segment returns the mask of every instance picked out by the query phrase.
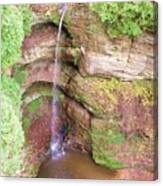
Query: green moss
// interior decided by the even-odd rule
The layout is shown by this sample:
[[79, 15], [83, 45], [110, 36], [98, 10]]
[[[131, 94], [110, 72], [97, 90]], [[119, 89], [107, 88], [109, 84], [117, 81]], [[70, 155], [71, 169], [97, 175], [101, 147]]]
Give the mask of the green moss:
[[[88, 77], [83, 79], [80, 85], [84, 87], [82, 94], [81, 94], [79, 90], [79, 94], [75, 94], [75, 98], [79, 100], [80, 102], [85, 103], [88, 105], [90, 111], [94, 113], [97, 116], [103, 115], [104, 113], [109, 112], [113, 109], [118, 102], [118, 98], [116, 93], [115, 95], [115, 90], [119, 90], [121, 85], [121, 82], [115, 78], [108, 80], [102, 78]], [[110, 106], [109, 110], [107, 110], [108, 105]], [[88, 86], [88, 89], [85, 87]]]
[[2, 47], [2, 68], [5, 69], [16, 63], [16, 61], [20, 58], [21, 54], [21, 46], [24, 36], [23, 24], [22, 15], [21, 13], [16, 6], [12, 5], [3, 5], [2, 12]]
[[44, 83], [38, 82], [40, 83], [36, 83], [29, 87], [23, 95], [22, 98], [23, 100], [27, 98], [28, 96], [30, 101], [31, 99], [31, 101], [33, 100], [32, 97], [37, 98], [41, 96], [47, 96], [52, 97], [53, 95], [52, 87], [51, 84]]
[[95, 100], [94, 99], [91, 94], [92, 93], [87, 92], [87, 94], [80, 95], [76, 94], [74, 96], [76, 100], [77, 100], [86, 106], [90, 112], [91, 112], [97, 116], [99, 116], [103, 114], [103, 107]]
[[108, 153], [103, 152], [100, 156], [93, 155], [93, 159], [94, 159], [96, 163], [107, 167], [111, 169], [118, 169], [123, 168], [123, 164], [122, 162], [115, 159], [115, 158], [111, 156], [110, 155], [108, 159]]
[[25, 132], [26, 132], [28, 128], [29, 128], [31, 123], [31, 119], [27, 117], [24, 117], [23, 120], [23, 128]]
[[23, 69], [25, 68], [21, 67], [18, 67], [20, 68], [16, 68], [14, 75], [14, 78], [16, 82], [20, 85], [22, 85], [24, 83], [28, 76], [28, 72]]
[[105, 136], [104, 138], [107, 138], [106, 143], [109, 144], [120, 144], [124, 142], [125, 140], [125, 136], [124, 134], [120, 132], [115, 130], [115, 131], [111, 129], [112, 130], [108, 130], [106, 133], [106, 131], [102, 131], [96, 130], [94, 128], [92, 136], [94, 136], [96, 139], [96, 136], [103, 138], [103, 135]]
[[16, 79], [6, 76], [5, 73], [8, 69], [14, 65], [21, 56], [21, 46], [27, 29], [29, 21], [25, 21], [30, 17], [24, 18], [25, 14], [20, 10], [18, 5], [4, 5], [0, 7], [2, 15], [1, 40], [2, 43], [1, 48], [2, 69], [1, 82], [1, 99], [2, 103], [1, 112], [1, 138], [0, 143], [1, 155], [0, 164], [1, 164], [0, 168], [1, 176], [16, 176], [20, 170], [23, 163], [23, 160], [21, 156], [22, 148], [24, 144], [25, 139], [24, 138], [24, 132], [22, 127], [21, 118], [22, 113], [21, 112], [21, 108], [22, 100], [21, 102], [22, 93], [21, 89], [19, 85], [16, 80]]
[[42, 100], [41, 99], [37, 99], [33, 101], [28, 105], [28, 111], [31, 112], [36, 112], [40, 107], [42, 103]]
[[[96, 162], [97, 163], [105, 166], [112, 169], [122, 168], [124, 166], [122, 162], [121, 161], [116, 159], [116, 150], [113, 148], [109, 148], [110, 144], [111, 146], [116, 145], [120, 145], [124, 143], [126, 139], [126, 138], [125, 134], [120, 131], [117, 124], [118, 122], [118, 118], [116, 117], [114, 117], [107, 120], [102, 120], [96, 119], [92, 121], [91, 133], [92, 145], [93, 153], [93, 157]], [[114, 114], [111, 115], [114, 116]]]
[[33, 17], [32, 12], [29, 7], [29, 5], [19, 5], [19, 10], [21, 11], [23, 19], [23, 28], [25, 35], [30, 33], [31, 31]]
[[[120, 144], [124, 142], [126, 137], [125, 134], [120, 131], [117, 124], [119, 120], [119, 118], [117, 117], [113, 117], [116, 114], [114, 113], [110, 113], [110, 117], [107, 122], [104, 119], [105, 123], [104, 123], [97, 119], [98, 120], [93, 122], [95, 123], [92, 125], [92, 134], [91, 132], [92, 137], [97, 139], [104, 138], [107, 144]], [[111, 118], [112, 117], [112, 120]]]
[[135, 80], [131, 82], [123, 82], [115, 78], [111, 78], [110, 80], [104, 80], [94, 81], [94, 83], [93, 83], [98, 90], [105, 92], [105, 93], [113, 105], [116, 105], [118, 102], [116, 91], [117, 91], [123, 95], [124, 97], [128, 99], [134, 97], [140, 97], [144, 106], [152, 106], [154, 102], [154, 81], [152, 80]]
[[31, 16], [29, 16], [30, 12], [29, 9], [27, 12], [27, 8], [26, 5], [19, 6], [13, 5], [3, 5], [2, 8], [2, 30], [1, 28], [2, 36], [1, 54], [2, 56], [2, 70], [4, 71], [8, 68], [10, 67], [17, 62], [17, 61], [21, 56], [21, 48], [24, 37], [26, 33], [30, 31], [31, 25]]
[[126, 35], [130, 37], [135, 37], [142, 34], [145, 30], [154, 31], [155, 18], [155, 14], [156, 8], [157, 8], [153, 2], [138, 2], [140, 3], [132, 2], [106, 2], [104, 3], [90, 3], [89, 7], [92, 11], [96, 12], [105, 26], [108, 34], [112, 37], [116, 37], [120, 35]]
[[[5, 75], [2, 75], [1, 80], [1, 82], [2, 92], [11, 99], [16, 108], [20, 106], [21, 102], [20, 99], [21, 101], [21, 96], [22, 94], [19, 84], [15, 81], [16, 80]], [[19, 113], [19, 110], [18, 111]]]
[[71, 49], [71, 53], [73, 57], [74, 61], [73, 61], [75, 66], [78, 66], [79, 62], [81, 58], [81, 52], [79, 48], [73, 48], [75, 49]]
[[24, 144], [24, 134], [21, 123], [21, 112], [20, 108], [21, 104], [21, 93], [19, 85], [12, 79], [8, 77], [3, 75], [2, 77], [2, 81], [1, 104], [1, 136], [0, 145], [1, 153], [0, 164], [1, 164], [0, 168], [1, 176], [5, 175], [6, 176], [16, 176], [17, 172], [18, 171], [19, 171], [22, 164], [23, 163], [21, 157], [21, 151]]
[[136, 80], [138, 81], [133, 81], [132, 86], [133, 94], [137, 97], [141, 97], [142, 99], [143, 105], [146, 106], [152, 106], [154, 103], [154, 81], [152, 80]]
[[104, 93], [108, 98], [112, 104], [116, 105], [118, 101], [117, 99], [117, 95], [115, 94], [115, 90], [119, 90], [122, 84], [121, 81], [115, 78], [111, 78], [110, 80], [106, 80], [106, 79], [99, 78], [98, 80], [93, 82], [93, 84], [95, 88], [97, 91], [101, 91], [104, 92]]
[[154, 103], [154, 82], [151, 80], [137, 80], [129, 82], [123, 82], [116, 78], [107, 79], [94, 77], [86, 77], [84, 78], [79, 75], [76, 75], [76, 76], [71, 83], [70, 87], [69, 92], [71, 95], [73, 97], [78, 101], [82, 103], [85, 107], [97, 117], [103, 117], [116, 110], [119, 103], [120, 98], [121, 98], [127, 101], [132, 100], [139, 97], [141, 101], [144, 106], [152, 106]]
[[59, 13], [55, 12], [54, 14], [54, 12], [50, 15], [48, 15], [49, 19], [55, 24], [58, 25], [60, 20], [60, 16]]
[[154, 81], [152, 80], [135, 80], [131, 82], [123, 82], [115, 78], [111, 78], [110, 80], [100, 79], [102, 80], [94, 81], [93, 83], [98, 90], [105, 92], [105, 93], [113, 104], [117, 104], [117, 96], [115, 92], [116, 91], [120, 92], [124, 97], [139, 97], [142, 99], [144, 106], [153, 105], [154, 93]]

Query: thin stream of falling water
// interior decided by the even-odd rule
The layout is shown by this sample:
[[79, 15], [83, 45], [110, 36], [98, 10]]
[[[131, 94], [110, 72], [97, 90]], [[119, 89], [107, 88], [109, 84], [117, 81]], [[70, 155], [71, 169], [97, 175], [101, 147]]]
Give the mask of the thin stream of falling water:
[[61, 10], [60, 9], [61, 16], [59, 24], [58, 32], [57, 36], [55, 52], [55, 61], [53, 75], [53, 92], [52, 109], [51, 128], [51, 132], [52, 134], [50, 147], [52, 158], [55, 159], [59, 157], [64, 154], [64, 150], [62, 147], [62, 138], [61, 134], [59, 130], [60, 121], [59, 114], [58, 106], [59, 102], [59, 93], [57, 87], [58, 81], [59, 83], [60, 73], [60, 65], [59, 61], [60, 55], [60, 43], [62, 28], [62, 26], [65, 14], [68, 7], [67, 3], [63, 4]]

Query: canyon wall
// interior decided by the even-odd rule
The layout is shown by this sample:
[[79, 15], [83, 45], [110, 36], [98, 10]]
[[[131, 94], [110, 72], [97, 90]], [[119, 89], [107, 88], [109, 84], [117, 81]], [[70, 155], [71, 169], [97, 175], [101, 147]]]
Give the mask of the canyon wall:
[[[154, 173], [156, 158], [157, 120], [157, 97], [156, 51], [157, 41], [154, 36], [154, 33], [146, 32], [143, 35], [133, 39], [123, 36], [114, 39], [109, 37], [106, 33], [103, 25], [95, 14], [89, 10], [86, 5], [74, 4], [76, 5], [70, 5], [65, 17], [61, 41], [61, 55], [60, 59], [61, 67], [61, 72], [60, 81], [58, 85], [60, 92], [60, 98], [61, 125], [66, 126], [68, 128], [64, 143], [65, 148], [79, 151], [87, 153], [91, 153], [95, 162], [108, 168], [122, 170], [122, 174], [121, 178], [131, 179], [136, 177], [142, 179], [152, 179], [155, 177]], [[52, 87], [57, 28], [59, 17], [58, 5], [31, 5], [31, 9], [33, 13], [33, 25], [31, 34], [26, 37], [23, 43], [22, 50], [22, 56], [18, 63], [14, 68], [12, 74], [20, 83], [23, 91], [23, 124], [27, 140], [32, 146], [35, 151], [35, 158], [40, 158], [39, 155], [46, 152], [48, 148], [50, 137], [51, 100], [53, 95]], [[125, 170], [131, 174], [126, 174]]]

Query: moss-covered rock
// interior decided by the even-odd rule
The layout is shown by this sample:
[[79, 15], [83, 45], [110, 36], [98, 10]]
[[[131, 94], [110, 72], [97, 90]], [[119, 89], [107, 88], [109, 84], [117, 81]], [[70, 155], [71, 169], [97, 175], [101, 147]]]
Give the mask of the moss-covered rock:
[[20, 67], [16, 67], [15, 66], [14, 71], [13, 75], [14, 73], [13, 77], [17, 83], [21, 86], [22, 86], [22, 85], [26, 80], [28, 76], [28, 73], [23, 66], [18, 66]]
[[123, 162], [116, 157], [117, 153], [118, 152], [114, 151], [114, 148], [109, 148], [110, 146], [115, 145], [115, 146], [118, 145], [123, 144], [126, 138], [125, 134], [121, 133], [117, 125], [117, 123], [116, 119], [108, 120], [108, 123], [104, 123], [101, 121], [96, 119], [92, 121], [92, 128], [91, 132], [92, 142], [93, 160], [94, 159], [96, 163], [100, 164], [112, 169], [116, 169], [121, 168], [125, 166]]
[[2, 69], [5, 71], [14, 64], [17, 63], [18, 60], [21, 56], [21, 48], [23, 40], [26, 34], [31, 31], [30, 30], [32, 21], [32, 14], [27, 5], [16, 6], [14, 5], [3, 5], [2, 8], [2, 55]]
[[[137, 167], [153, 169], [153, 160], [154, 152], [153, 148], [155, 140], [154, 121], [154, 106], [155, 102], [153, 72], [153, 41], [151, 35], [147, 33], [147, 37], [139, 38], [133, 42], [129, 38], [110, 39], [105, 32], [104, 26], [100, 21], [96, 14], [91, 11], [86, 4], [70, 4], [65, 16], [63, 34], [61, 45], [61, 56], [60, 60], [67, 63], [61, 63], [61, 69], [60, 80], [57, 84], [61, 92], [61, 105], [65, 109], [60, 112], [61, 125], [66, 122], [70, 125], [68, 139], [73, 140], [73, 148], [83, 151], [91, 151], [91, 145], [93, 158], [96, 162], [109, 168], [114, 169]], [[54, 76], [54, 59], [57, 31], [56, 27], [59, 22], [59, 5], [31, 5], [30, 8], [37, 18], [41, 17], [41, 20], [34, 20], [33, 24], [40, 23], [32, 27], [32, 33], [25, 38], [22, 49], [23, 53], [22, 58], [19, 62], [20, 67], [16, 66], [12, 73], [13, 79], [9, 85], [5, 82], [7, 88], [3, 91], [5, 103], [4, 109], [11, 112], [3, 115], [5, 122], [10, 121], [3, 126], [11, 129], [17, 126], [13, 132], [16, 136], [9, 136], [8, 144], [7, 148], [11, 146], [10, 143], [19, 137], [18, 144], [14, 143], [14, 150], [11, 154], [16, 152], [16, 160], [7, 161], [10, 165], [3, 164], [2, 169], [6, 166], [5, 171], [13, 175], [20, 167], [19, 161], [17, 163], [18, 153], [23, 142], [24, 134], [19, 120], [21, 97], [22, 90], [24, 91], [22, 108], [23, 112], [23, 128], [25, 132], [26, 141], [26, 145], [31, 148], [27, 153], [27, 166], [25, 161], [24, 169], [27, 169], [29, 162], [31, 163], [28, 174], [36, 176], [41, 160], [39, 155], [46, 153], [49, 143], [51, 134], [50, 129], [53, 91], [52, 90], [52, 84]], [[16, 44], [15, 48], [11, 53], [15, 56], [7, 56], [11, 52], [6, 53], [7, 57], [3, 68], [7, 68], [15, 64], [21, 54], [20, 49], [23, 38], [26, 32], [30, 32], [30, 24], [31, 18], [28, 14], [26, 7], [19, 7], [20, 12], [16, 13], [17, 5], [13, 7], [13, 14], [9, 15], [15, 22], [9, 21], [9, 25], [3, 25], [7, 33], [10, 37], [7, 45]], [[134, 67], [142, 67], [139, 62], [143, 59], [148, 66], [146, 73], [135, 76]], [[106, 55], [108, 60], [112, 56], [114, 64], [117, 68], [112, 68], [117, 72], [121, 72], [120, 76], [110, 73], [110, 67], [107, 60], [103, 61]], [[121, 74], [129, 76], [130, 72], [133, 74], [129, 81], [123, 82], [121, 78]], [[81, 70], [83, 64], [88, 67], [87, 59], [89, 59], [89, 68], [84, 68]], [[20, 13], [28, 15], [18, 20]], [[8, 151], [3, 159], [4, 160], [9, 159]], [[9, 14], [10, 9], [6, 6], [6, 13]], [[103, 73], [101, 69], [102, 64], [106, 73]], [[125, 71], [123, 67], [127, 67], [130, 71]], [[15, 35], [19, 35], [15, 43]], [[7, 29], [14, 31], [9, 34]], [[125, 66], [126, 60], [130, 66]], [[20, 90], [17, 84], [21, 85], [22, 89]], [[65, 100], [63, 93], [67, 96]], [[145, 80], [135, 80], [140, 78]], [[16, 84], [15, 88], [11, 87]], [[9, 26], [6, 30], [5, 26]], [[72, 62], [68, 66], [68, 62]]]
[[106, 166], [112, 169], [129, 168], [139, 166], [149, 169], [153, 169], [154, 164], [153, 157], [154, 154], [153, 147], [155, 139], [155, 122], [154, 124], [155, 107], [154, 81], [146, 80], [136, 80], [129, 82], [124, 82], [116, 78], [106, 79], [94, 77], [83, 77], [77, 73], [66, 87], [66, 93], [73, 98], [82, 104], [97, 119], [92, 119], [91, 126], [92, 129], [90, 133], [92, 140], [92, 151], [94, 160], [98, 163]]
[[1, 138], [0, 142], [1, 152], [1, 158], [0, 162], [1, 164], [0, 173], [1, 171], [1, 176], [16, 176], [20, 170], [22, 163], [23, 165], [23, 160], [21, 157], [22, 148], [24, 144], [24, 133], [22, 128], [21, 117], [21, 113], [20, 109], [21, 103], [21, 91], [19, 85], [11, 78], [3, 75], [2, 78], [2, 88], [1, 99], [2, 103], [1, 112]]
[[29, 128], [32, 122], [30, 118], [26, 116], [26, 117], [23, 118], [22, 122], [23, 130], [26, 132]]
[[30, 34], [33, 20], [33, 14], [31, 10], [30, 11], [30, 6], [26, 4], [22, 4], [24, 5], [19, 5], [19, 11], [21, 12], [23, 20], [23, 27], [24, 33], [25, 35]]
[[52, 85], [52, 83], [38, 82], [33, 84], [24, 92], [24, 93], [22, 97], [23, 101], [24, 104], [26, 105], [39, 98], [44, 96], [51, 97], [53, 96]]
[[152, 106], [154, 103], [154, 93], [153, 91], [154, 83], [153, 81], [143, 80], [136, 80], [132, 82], [123, 82], [115, 78], [112, 78], [109, 80], [101, 78], [93, 77], [84, 77], [84, 78], [79, 74], [77, 74], [66, 87], [66, 89], [69, 95], [73, 97], [80, 102], [91, 112], [97, 117], [102, 117], [109, 114], [110, 112], [114, 112], [119, 103], [119, 99], [123, 97], [124, 100], [128, 100], [134, 98], [134, 97], [139, 98], [142, 100], [143, 105]]
[[105, 120], [95, 119], [93, 119], [91, 124], [92, 126], [91, 134], [92, 142], [92, 147], [93, 159], [94, 159], [96, 163], [100, 164], [112, 169], [127, 168], [137, 168], [135, 167], [144, 168], [149, 170], [153, 170], [154, 166], [154, 162], [153, 158], [154, 154], [153, 150], [154, 140], [154, 135], [146, 137], [141, 135], [138, 131], [135, 131], [135, 132], [132, 136], [128, 137], [127, 136], [125, 132], [120, 128], [119, 124], [120, 118], [118, 119], [117, 117], [113, 117], [113, 118]]
[[36, 112], [39, 108], [40, 106], [41, 108], [41, 100], [39, 99], [37, 99], [33, 101], [28, 105], [28, 111], [31, 112]]

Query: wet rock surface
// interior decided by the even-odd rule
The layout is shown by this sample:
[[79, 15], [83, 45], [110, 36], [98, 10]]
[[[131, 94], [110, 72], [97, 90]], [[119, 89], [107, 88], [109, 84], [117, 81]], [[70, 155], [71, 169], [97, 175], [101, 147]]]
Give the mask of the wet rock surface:
[[[22, 48], [22, 57], [19, 61], [20, 64], [26, 64], [34, 62], [40, 60], [45, 60], [50, 59], [54, 61], [55, 56], [55, 52], [54, 54], [56, 44], [57, 30], [56, 26], [52, 23], [50, 23], [46, 22], [48, 23], [38, 24], [34, 25], [32, 28], [32, 32], [31, 34], [26, 36], [23, 43]], [[66, 57], [66, 62], [72, 62], [73, 58], [78, 55], [78, 48], [72, 47], [72, 43], [70, 39], [65, 36], [65, 34], [62, 34], [61, 39], [61, 44], [62, 48], [61, 53], [61, 60], [63, 60], [64, 61]]]
[[87, 110], [82, 107], [79, 103], [67, 97], [67, 99], [66, 97], [63, 104], [63, 108], [65, 112], [67, 117], [66, 116], [67, 123], [71, 124], [70, 125], [68, 134], [65, 140], [66, 145], [67, 143], [68, 148], [74, 150], [78, 150], [82, 152], [90, 152], [91, 150], [91, 139], [89, 133], [91, 125], [90, 121], [91, 119], [90, 115]]

